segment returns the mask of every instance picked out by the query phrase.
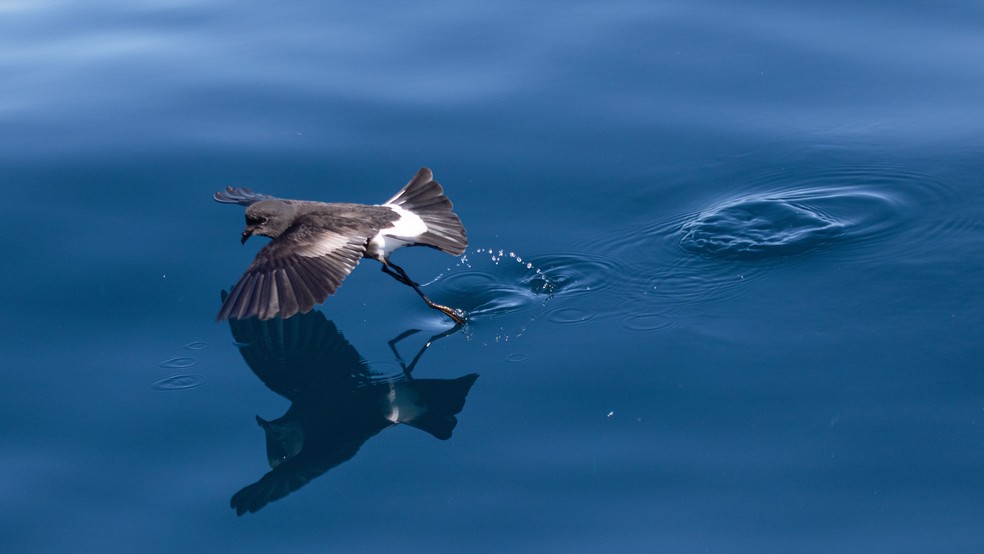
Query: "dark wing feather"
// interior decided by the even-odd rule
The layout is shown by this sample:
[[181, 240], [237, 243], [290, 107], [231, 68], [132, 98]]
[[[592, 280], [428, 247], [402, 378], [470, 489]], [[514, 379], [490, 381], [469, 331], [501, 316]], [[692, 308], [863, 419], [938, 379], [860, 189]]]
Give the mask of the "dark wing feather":
[[231, 204], [236, 204], [244, 206], [248, 206], [262, 200], [272, 199], [275, 197], [268, 195], [254, 192], [248, 188], [231, 187], [231, 186], [222, 191], [217, 192], [212, 196], [217, 202]]
[[356, 266], [365, 252], [368, 237], [349, 234], [351, 230], [340, 231], [328, 230], [318, 225], [317, 221], [301, 219], [285, 232], [262, 249], [224, 302], [217, 319], [244, 319], [255, 316], [262, 320], [278, 317], [287, 318], [298, 313], [307, 313], [317, 304], [324, 302], [340, 285], [342, 281]]

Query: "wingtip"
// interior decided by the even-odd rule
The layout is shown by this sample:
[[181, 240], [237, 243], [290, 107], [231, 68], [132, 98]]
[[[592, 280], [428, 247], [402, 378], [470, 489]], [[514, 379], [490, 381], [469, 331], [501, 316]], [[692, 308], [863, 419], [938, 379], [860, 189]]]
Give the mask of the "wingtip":
[[228, 307], [224, 301], [223, 306], [222, 306], [216, 316], [215, 321], [219, 323], [230, 319], [230, 315]]
[[272, 199], [273, 197], [269, 195], [254, 192], [250, 188], [227, 186], [225, 190], [219, 191], [213, 194], [213, 199], [219, 203], [234, 204], [248, 206], [252, 204], [263, 200]]

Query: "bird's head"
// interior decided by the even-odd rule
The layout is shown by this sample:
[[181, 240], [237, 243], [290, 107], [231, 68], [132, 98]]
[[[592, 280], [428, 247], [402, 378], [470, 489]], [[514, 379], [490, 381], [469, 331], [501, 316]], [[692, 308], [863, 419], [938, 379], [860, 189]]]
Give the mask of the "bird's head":
[[294, 210], [287, 202], [280, 200], [264, 200], [248, 206], [245, 213], [246, 227], [242, 234], [241, 242], [244, 244], [251, 235], [260, 235], [275, 238], [282, 234], [294, 221]]

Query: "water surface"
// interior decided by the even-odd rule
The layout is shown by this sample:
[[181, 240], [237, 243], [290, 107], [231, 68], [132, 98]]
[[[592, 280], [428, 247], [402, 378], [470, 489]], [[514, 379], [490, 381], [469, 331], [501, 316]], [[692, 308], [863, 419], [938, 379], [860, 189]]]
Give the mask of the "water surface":
[[[6, 261], [3, 272], [0, 535], [9, 551], [128, 550], [475, 551], [978, 551], [984, 544], [978, 515], [984, 507], [984, 379], [980, 370], [984, 252], [982, 9], [970, 1], [927, 4], [648, 2], [358, 4], [158, 1], [136, 5], [101, 2], [0, 2], [0, 185], [6, 193]], [[425, 164], [435, 171], [469, 231], [470, 250], [458, 259], [427, 249], [404, 249], [395, 256], [434, 300], [467, 310], [470, 322], [459, 330], [367, 260], [317, 312], [267, 326], [215, 323], [222, 292], [234, 284], [263, 241], [241, 247], [242, 209], [213, 203], [210, 194], [232, 184], [283, 197], [373, 203], [386, 200]]]

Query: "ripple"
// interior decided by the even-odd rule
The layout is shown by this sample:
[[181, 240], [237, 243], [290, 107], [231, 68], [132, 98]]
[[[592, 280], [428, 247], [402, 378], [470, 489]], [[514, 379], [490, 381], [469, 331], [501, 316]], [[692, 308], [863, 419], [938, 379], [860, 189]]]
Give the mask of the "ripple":
[[526, 258], [503, 249], [479, 248], [466, 255], [459, 264], [434, 281], [443, 292], [439, 296], [446, 303], [463, 309], [472, 321], [491, 318], [532, 309], [542, 309], [548, 301], [557, 298], [591, 295], [615, 288], [629, 271], [626, 265], [607, 257], [580, 253], [556, 253], [539, 255]]
[[534, 258], [542, 274], [553, 286], [553, 293], [557, 295], [574, 296], [610, 290], [620, 286], [629, 269], [625, 264], [615, 259], [600, 255], [583, 253], [555, 253]]
[[[821, 252], [826, 257], [821, 264], [849, 262], [858, 266], [879, 267], [925, 253], [961, 230], [981, 224], [969, 213], [953, 213], [958, 188], [942, 174], [930, 174], [912, 168], [910, 163], [851, 162], [811, 156], [748, 174], [718, 176], [714, 179], [732, 181], [739, 192], [712, 200], [702, 209], [652, 220], [635, 227], [616, 230], [601, 237], [586, 247], [627, 261], [627, 275], [617, 283], [622, 288], [616, 320], [631, 312], [674, 313], [674, 318], [687, 317], [675, 311], [690, 305], [727, 301], [756, 289], [747, 285], [792, 260], [816, 259]], [[631, 328], [640, 322], [629, 321], [624, 324]]]
[[[616, 231], [590, 245], [590, 249], [603, 251], [623, 257], [628, 261], [616, 265], [618, 272], [611, 275], [607, 288], [616, 289], [604, 300], [608, 303], [597, 307], [617, 319], [640, 310], [653, 313], [652, 303], [660, 304], [659, 313], [673, 307], [701, 302], [712, 298], [720, 300], [742, 294], [746, 284], [765, 274], [767, 268], [762, 264], [695, 255], [681, 248], [679, 244], [681, 227], [694, 216], [686, 214], [651, 222], [636, 229]], [[612, 300], [612, 293], [618, 296]]]
[[[657, 239], [652, 242], [651, 255], [659, 256], [660, 262], [656, 263], [644, 258], [637, 260], [623, 285], [624, 288], [615, 317], [641, 313], [665, 313], [677, 308], [711, 301], [723, 301], [739, 297], [750, 289], [747, 285], [768, 274], [768, 265], [749, 260], [726, 260], [704, 256], [696, 256], [679, 248], [677, 234], [681, 221], [664, 222], [654, 234]], [[627, 322], [630, 328], [640, 322]]]
[[[734, 182], [732, 189], [742, 192], [713, 200], [702, 209], [648, 222], [637, 228], [617, 231], [593, 243], [590, 248], [641, 263], [675, 264], [680, 254], [718, 260], [760, 262], [764, 259], [780, 259], [807, 253], [836, 249], [854, 253], [865, 247], [867, 255], [878, 257], [878, 249], [867, 248], [877, 243], [896, 243], [902, 233], [939, 234], [935, 227], [953, 218], [929, 215], [954, 204], [954, 186], [940, 177], [911, 168], [906, 163], [850, 162], [825, 158], [823, 153], [811, 153], [803, 158], [747, 174], [731, 174], [709, 178]], [[960, 222], [951, 226], [967, 226]]]
[[744, 194], [721, 200], [698, 213], [686, 217], [675, 232], [681, 251], [709, 258], [760, 262], [764, 259], [781, 259], [808, 253], [835, 251], [851, 255], [853, 263], [879, 264], [910, 256], [916, 248], [933, 248], [955, 231], [975, 223], [966, 210], [952, 210], [961, 202], [955, 187], [942, 170], [929, 173], [913, 168], [909, 162], [889, 163], [852, 163], [824, 160], [802, 160], [790, 167], [775, 167], [735, 179]]
[[630, 313], [621, 317], [618, 323], [620, 328], [628, 331], [639, 332], [653, 332], [668, 329], [674, 325], [674, 320], [669, 316], [665, 314], [653, 313]]
[[197, 351], [202, 350], [208, 348], [208, 344], [204, 342], [193, 342], [187, 344], [183, 346], [184, 349], [189, 350]]
[[595, 312], [573, 307], [559, 307], [546, 311], [546, 317], [549, 322], [565, 325], [581, 324], [596, 320], [599, 315]]
[[701, 255], [738, 260], [752, 260], [802, 254], [840, 241], [857, 240], [884, 233], [897, 219], [894, 215], [899, 202], [888, 193], [860, 187], [833, 187], [793, 189], [770, 193], [746, 195], [724, 201], [698, 214], [681, 225], [679, 244], [684, 250]]
[[152, 387], [157, 390], [171, 391], [180, 390], [186, 390], [196, 388], [205, 384], [207, 380], [203, 375], [197, 374], [181, 374], [165, 378], [152, 383]]
[[405, 375], [406, 364], [409, 360], [402, 361], [389, 357], [387, 358], [375, 358], [366, 360], [366, 364], [371, 370], [371, 376], [373, 381], [381, 381]]
[[500, 274], [478, 271], [471, 271], [466, 273], [455, 273], [445, 276], [441, 282], [441, 288], [447, 292], [441, 297], [450, 296], [448, 303], [464, 310], [470, 319], [484, 316], [508, 314], [542, 302], [544, 298], [522, 282], [507, 280]]
[[194, 358], [188, 357], [176, 357], [161, 362], [157, 365], [163, 369], [186, 369], [194, 366], [198, 363]]
[[524, 362], [529, 359], [529, 356], [524, 354], [512, 354], [508, 356], [507, 355], [506, 360], [511, 363], [520, 363]]
[[503, 315], [541, 306], [556, 292], [557, 285], [552, 278], [542, 273], [538, 266], [514, 252], [481, 248], [473, 251], [461, 259], [456, 267], [451, 268], [434, 282], [442, 291], [440, 297], [450, 305], [463, 309], [471, 320]]

